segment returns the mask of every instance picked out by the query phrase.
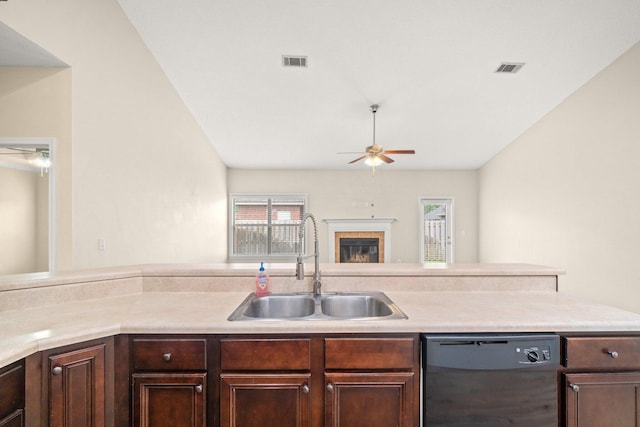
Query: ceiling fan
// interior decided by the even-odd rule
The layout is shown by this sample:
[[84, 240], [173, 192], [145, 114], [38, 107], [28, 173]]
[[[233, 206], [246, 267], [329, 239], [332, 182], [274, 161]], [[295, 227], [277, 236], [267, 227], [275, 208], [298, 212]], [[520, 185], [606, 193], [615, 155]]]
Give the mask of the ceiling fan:
[[363, 155], [349, 162], [350, 165], [364, 159], [364, 163], [373, 167], [373, 173], [375, 173], [375, 167], [383, 163], [391, 163], [395, 161], [386, 155], [391, 154], [415, 154], [415, 150], [386, 150], [380, 145], [376, 144], [375, 139], [375, 115], [379, 107], [376, 103], [370, 106], [373, 117], [373, 141], [372, 145], [366, 147]]
[[13, 156], [19, 156], [14, 161], [21, 162], [31, 163], [34, 165], [47, 171], [51, 164], [50, 154], [48, 148], [27, 148], [5, 147], [0, 149], [0, 156], [4, 155]]

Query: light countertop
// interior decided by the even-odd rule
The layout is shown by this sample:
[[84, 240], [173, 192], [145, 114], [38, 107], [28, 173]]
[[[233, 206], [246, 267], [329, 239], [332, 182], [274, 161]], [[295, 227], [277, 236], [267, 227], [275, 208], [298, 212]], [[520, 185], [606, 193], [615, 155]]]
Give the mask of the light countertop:
[[[640, 315], [588, 301], [552, 290], [524, 289], [519, 290], [498, 288], [494, 290], [446, 290], [428, 291], [402, 288], [402, 275], [392, 274], [395, 286], [382, 289], [404, 311], [409, 319], [395, 320], [341, 321], [228, 321], [227, 317], [248, 295], [250, 288], [214, 290], [207, 286], [202, 290], [176, 290], [168, 286], [169, 291], [142, 283], [127, 270], [126, 274], [104, 274], [100, 277], [117, 277], [123, 282], [117, 286], [113, 278], [106, 282], [113, 291], [106, 293], [99, 287], [99, 296], [78, 297], [30, 308], [0, 310], [0, 367], [38, 351], [92, 339], [124, 333], [220, 334], [251, 333], [269, 334], [292, 333], [400, 333], [543, 332], [640, 332]], [[185, 267], [165, 266], [143, 275], [163, 277], [177, 275], [184, 280], [195, 280], [180, 272]], [[488, 277], [506, 269], [494, 267], [466, 268], [477, 272], [483, 269]], [[510, 274], [532, 275], [532, 267], [523, 266]], [[543, 276], [562, 273], [549, 268]], [[18, 292], [8, 283], [7, 295]], [[31, 295], [37, 290], [30, 288], [22, 291]], [[330, 284], [329, 275], [323, 267], [323, 273]], [[226, 274], [232, 274], [233, 269], [225, 269]], [[77, 288], [89, 287], [85, 282]], [[89, 275], [95, 282], [97, 276]]]

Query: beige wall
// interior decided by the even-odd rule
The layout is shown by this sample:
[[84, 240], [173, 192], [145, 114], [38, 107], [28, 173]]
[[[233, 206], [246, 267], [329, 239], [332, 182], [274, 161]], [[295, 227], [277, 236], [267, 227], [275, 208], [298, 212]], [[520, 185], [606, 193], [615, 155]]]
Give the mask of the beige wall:
[[640, 312], [640, 270], [637, 266], [640, 255], [640, 66], [640, 43], [571, 96], [481, 169], [479, 189], [480, 235], [480, 260], [484, 262], [502, 262], [525, 261], [562, 267], [568, 272], [560, 281], [560, 290], [591, 298], [601, 302]]
[[228, 176], [228, 188], [230, 193], [272, 192], [283, 193], [306, 193], [308, 197], [308, 210], [314, 214], [318, 223], [321, 258], [321, 262], [328, 262], [327, 224], [322, 219], [369, 218], [373, 215], [378, 218], [394, 218], [398, 220], [392, 226], [392, 262], [419, 262], [419, 232], [418, 201], [420, 197], [453, 197], [455, 205], [455, 261], [461, 263], [477, 262], [477, 173], [473, 171], [395, 171], [378, 168], [374, 177], [367, 168], [355, 166], [353, 171], [252, 170], [230, 169]]
[[33, 172], [0, 166], [0, 243], [0, 274], [13, 274], [40, 271], [37, 264], [37, 240], [38, 236], [37, 223], [37, 202], [36, 189], [38, 175]]
[[[72, 249], [70, 267], [80, 268], [151, 262], [212, 262], [225, 260], [226, 253], [226, 168], [158, 65], [150, 54], [115, 0], [68, 0], [57, 2], [42, 0], [23, 0], [3, 3], [3, 21], [18, 32], [55, 55], [70, 66], [70, 85], [72, 164], [60, 164], [59, 168], [73, 176], [71, 199], [59, 202], [60, 209], [70, 210]], [[105, 239], [105, 251], [98, 250], [98, 239]]]

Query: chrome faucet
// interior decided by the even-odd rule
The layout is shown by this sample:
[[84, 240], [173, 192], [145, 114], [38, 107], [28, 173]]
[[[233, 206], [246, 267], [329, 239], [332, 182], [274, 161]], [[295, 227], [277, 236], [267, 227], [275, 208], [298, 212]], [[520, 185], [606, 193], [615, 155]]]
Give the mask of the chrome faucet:
[[316, 221], [312, 213], [307, 213], [303, 215], [300, 225], [298, 245], [299, 249], [296, 265], [296, 276], [297, 280], [304, 280], [304, 267], [302, 253], [302, 243], [304, 235], [304, 224], [309, 217], [312, 221], [314, 229], [314, 265], [313, 288], [313, 292], [316, 296], [321, 294], [321, 275], [319, 265], [319, 246]]

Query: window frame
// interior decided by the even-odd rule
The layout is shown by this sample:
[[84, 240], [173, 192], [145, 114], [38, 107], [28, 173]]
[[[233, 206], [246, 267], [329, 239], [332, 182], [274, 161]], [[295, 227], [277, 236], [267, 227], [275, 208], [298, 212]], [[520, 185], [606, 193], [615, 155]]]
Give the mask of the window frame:
[[447, 206], [446, 223], [446, 229], [447, 233], [445, 245], [445, 264], [450, 264], [454, 263], [455, 247], [455, 203], [453, 197], [419, 197], [418, 204], [418, 211], [419, 231], [418, 235], [419, 253], [419, 263], [424, 264], [432, 264], [425, 261], [425, 227], [424, 210], [426, 205], [433, 204], [444, 204]]
[[[267, 200], [267, 206], [280, 202], [296, 200], [297, 198], [302, 204], [301, 218], [307, 212], [308, 200], [306, 193], [230, 193], [228, 199], [229, 212], [228, 213], [228, 254], [227, 258], [231, 262], [264, 261], [272, 262], [285, 261], [289, 262], [294, 260], [297, 254], [275, 254], [271, 253], [257, 254], [238, 254], [234, 253], [235, 242], [234, 239], [235, 235], [234, 231], [235, 227], [235, 211], [238, 199], [245, 201], [255, 199], [257, 202]], [[272, 218], [268, 217], [265, 225], [268, 229], [267, 236], [266, 248], [271, 248], [273, 225]], [[306, 256], [306, 247], [305, 240], [303, 237], [302, 246], [302, 253]], [[298, 221], [296, 226], [292, 225], [290, 227], [299, 227], [300, 221]], [[268, 212], [270, 212], [269, 208], [267, 207]]]

